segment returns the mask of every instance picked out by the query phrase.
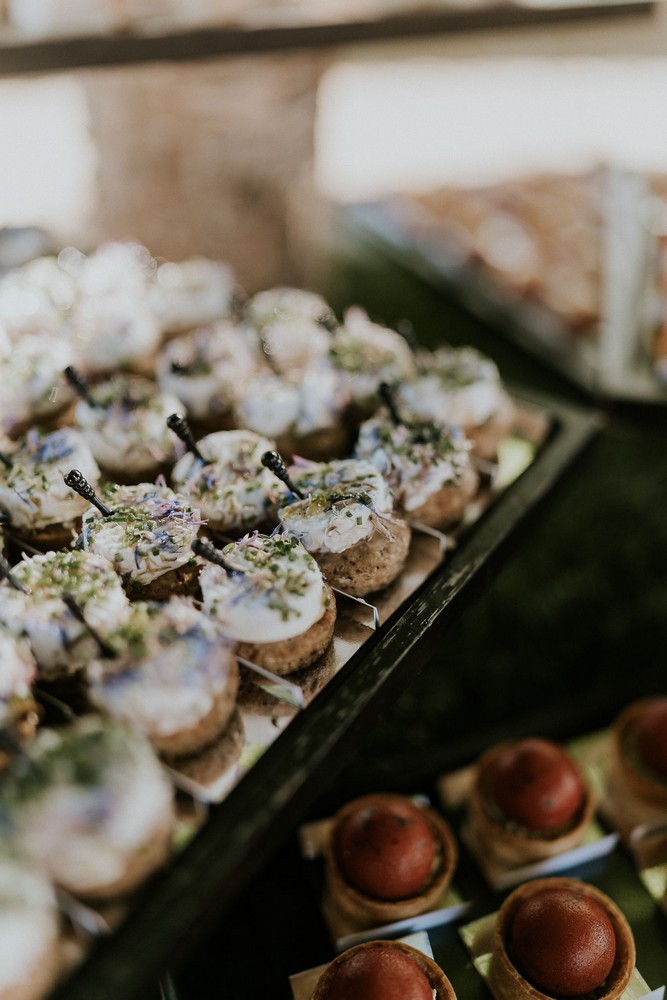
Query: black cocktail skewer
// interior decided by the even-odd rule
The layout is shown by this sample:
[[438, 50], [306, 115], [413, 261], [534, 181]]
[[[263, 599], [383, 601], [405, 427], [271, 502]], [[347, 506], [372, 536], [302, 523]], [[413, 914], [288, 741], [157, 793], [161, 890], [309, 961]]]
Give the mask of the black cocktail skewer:
[[200, 451], [196, 443], [192, 432], [185, 419], [182, 415], [174, 413], [167, 417], [167, 425], [186, 446], [187, 450], [191, 452], [204, 465], [210, 464], [204, 457]]
[[7, 469], [11, 469], [14, 463], [9, 456], [2, 452], [0, 452], [0, 461], [4, 464]]
[[4, 557], [0, 556], [0, 575], [6, 579], [14, 589], [26, 594], [30, 594], [29, 589], [24, 586], [14, 575], [10, 565]]
[[93, 398], [81, 374], [72, 366], [68, 366], [63, 370], [68, 383], [81, 398], [92, 408], [101, 408], [101, 404]]
[[84, 625], [98, 646], [100, 652], [104, 658], [113, 658], [117, 655], [114, 650], [99, 634], [96, 629], [89, 624], [85, 618], [83, 611], [76, 599], [71, 593], [66, 592], [62, 594], [62, 600], [76, 619]]
[[398, 409], [392, 387], [387, 382], [381, 382], [378, 388], [379, 394], [389, 411], [390, 417], [395, 426], [405, 426], [410, 433], [414, 443], [435, 444], [441, 438], [442, 428], [433, 421], [410, 421], [404, 418]]
[[287, 486], [291, 492], [295, 494], [300, 499], [305, 499], [306, 495], [294, 483], [290, 477], [284, 462], [280, 455], [274, 451], [268, 451], [262, 454], [261, 459], [262, 464]]
[[398, 409], [392, 387], [386, 382], [381, 382], [378, 388], [378, 392], [382, 400], [387, 407], [392, 421], [396, 426], [407, 425], [407, 421], [402, 417]]
[[200, 538], [195, 538], [191, 544], [192, 551], [208, 561], [223, 568], [228, 572], [233, 573], [243, 573], [244, 570], [232, 565], [225, 560], [221, 552], [212, 543]]
[[105, 505], [101, 499], [96, 495], [92, 487], [88, 482], [80, 471], [76, 469], [73, 469], [64, 475], [64, 481], [66, 485], [97, 508], [104, 517], [109, 517], [113, 515], [114, 511]]

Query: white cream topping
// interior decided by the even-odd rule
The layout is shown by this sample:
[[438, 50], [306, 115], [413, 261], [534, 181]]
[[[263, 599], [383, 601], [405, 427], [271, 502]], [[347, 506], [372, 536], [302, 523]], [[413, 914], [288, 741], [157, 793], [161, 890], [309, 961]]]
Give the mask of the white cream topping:
[[25, 422], [46, 418], [58, 412], [71, 400], [73, 395], [63, 376], [64, 368], [73, 363], [74, 358], [72, 346], [60, 336], [44, 334], [29, 334], [19, 339], [8, 356], [0, 359], [0, 384], [2, 391], [0, 398], [0, 429], [8, 433]]
[[395, 425], [387, 414], [380, 413], [362, 423], [355, 449], [355, 454], [372, 462], [389, 482], [396, 497], [403, 509], [409, 512], [422, 506], [431, 496], [447, 486], [456, 485], [470, 465], [471, 444], [459, 428], [447, 428], [431, 422], [420, 425], [413, 423], [410, 427], [405, 424]]
[[262, 453], [276, 449], [273, 441], [249, 430], [219, 431], [206, 436], [198, 442], [198, 449], [210, 463], [204, 465], [189, 451], [177, 462], [172, 472], [172, 484], [187, 496], [199, 509], [203, 519], [220, 530], [252, 527], [266, 519], [267, 512], [287, 490], [261, 462]]
[[263, 348], [273, 369], [282, 374], [293, 377], [310, 366], [327, 361], [330, 347], [331, 335], [322, 324], [307, 316], [298, 316], [294, 318], [283, 318], [279, 316], [264, 326], [261, 333]]
[[73, 524], [88, 507], [88, 503], [65, 484], [64, 475], [72, 468], [78, 468], [93, 486], [99, 481], [100, 472], [91, 452], [78, 431], [71, 428], [62, 428], [49, 434], [41, 434], [36, 430], [30, 431], [10, 455], [11, 467], [0, 465], [0, 509], [9, 515], [12, 526], [17, 530], [32, 531], [56, 524]]
[[175, 338], [163, 346], [156, 364], [156, 375], [162, 389], [178, 397], [190, 416], [200, 419], [228, 411], [242, 384], [264, 365], [257, 333], [249, 327], [235, 325], [228, 321], [223, 321], [212, 326], [199, 329], [186, 336]]
[[300, 406], [299, 388], [280, 376], [269, 372], [261, 372], [244, 384], [242, 393], [235, 403], [233, 410], [236, 423], [257, 433], [272, 438], [289, 433], [298, 421]]
[[161, 484], [144, 483], [133, 486], [108, 485], [102, 493], [103, 502], [113, 510], [112, 516], [103, 517], [97, 509], [89, 509], [83, 517], [82, 534], [84, 548], [106, 558], [121, 577], [142, 584], [147, 584], [167, 572], [185, 565], [194, 559], [190, 546], [198, 531], [201, 521], [199, 510], [193, 509], [187, 498]]
[[200, 258], [194, 258], [178, 262], [165, 262], [158, 267], [150, 287], [150, 300], [154, 311], [163, 329], [167, 331], [199, 326], [213, 322], [228, 315], [231, 307], [235, 278], [231, 267], [223, 262]]
[[36, 665], [27, 640], [19, 638], [0, 628], [0, 724], [4, 725], [11, 720], [13, 703], [30, 698], [32, 686], [35, 679]]
[[333, 319], [332, 309], [321, 295], [307, 290], [286, 286], [278, 286], [255, 293], [246, 306], [246, 316], [259, 329], [276, 321], [307, 319], [313, 321], [324, 320], [328, 322]]
[[74, 298], [74, 288], [71, 278], [58, 264], [55, 257], [36, 259], [10, 271], [0, 279], [0, 321], [6, 328], [11, 338], [15, 340], [26, 334], [59, 331], [64, 321], [64, 317]]
[[399, 382], [412, 377], [417, 373], [413, 352], [403, 337], [396, 332], [371, 321], [365, 311], [359, 307], [351, 307], [345, 312], [343, 325], [335, 332], [332, 343], [332, 362], [348, 375], [351, 394], [356, 401], [364, 401], [373, 396], [382, 381]]
[[230, 570], [211, 564], [203, 568], [200, 577], [204, 609], [218, 621], [225, 634], [238, 641], [265, 643], [288, 639], [302, 634], [321, 618], [326, 609], [328, 599], [321, 572], [314, 560], [296, 538], [279, 533], [269, 537], [255, 533], [225, 547], [221, 554]]
[[[27, 635], [33, 654], [44, 676], [53, 677], [76, 672], [98, 653], [98, 646], [87, 625], [104, 638], [130, 615], [130, 606], [119, 579], [108, 560], [92, 553], [71, 550], [47, 553], [24, 558], [12, 570], [14, 578], [28, 590], [28, 595], [15, 589], [5, 580], [0, 585], [0, 619], [13, 635]], [[61, 599], [64, 593], [70, 593], [81, 609], [86, 623], [80, 622]]]
[[290, 474], [294, 482], [306, 495], [306, 499], [291, 502], [280, 510], [279, 517], [284, 530], [298, 538], [308, 551], [342, 552], [361, 541], [370, 538], [376, 530], [383, 530], [381, 519], [391, 517], [393, 506], [393, 497], [388, 483], [370, 461], [359, 459], [347, 459], [326, 463], [303, 463], [291, 467]]
[[165, 605], [135, 604], [130, 620], [111, 638], [111, 644], [119, 651], [116, 659], [97, 659], [88, 666], [91, 700], [115, 718], [127, 723], [147, 737], [169, 735], [197, 725], [213, 708], [216, 701], [235, 678], [236, 668], [232, 645], [222, 634], [222, 630], [205, 614], [183, 600], [174, 598]]
[[495, 414], [506, 398], [497, 366], [493, 361], [470, 347], [457, 348], [443, 347], [431, 353], [424, 352], [420, 357], [425, 372], [417, 378], [400, 385], [398, 389], [399, 397], [406, 406], [420, 416], [445, 423], [471, 428], [483, 424]]
[[181, 404], [176, 396], [159, 391], [154, 383], [138, 376], [119, 375], [90, 389], [91, 395], [100, 406], [89, 406], [85, 400], [80, 400], [75, 407], [75, 421], [97, 461], [109, 470], [119, 469], [126, 475], [138, 475], [154, 471], [155, 467], [172, 460], [175, 456], [175, 437], [165, 423], [169, 415], [180, 410]]
[[111, 883], [123, 875], [135, 852], [146, 846], [155, 832], [171, 820], [173, 789], [149, 743], [126, 727], [88, 716], [62, 729], [42, 729], [26, 751], [37, 768], [22, 773], [27, 779], [11, 774], [0, 792], [24, 850], [48, 872], [55, 882], [76, 891], [83, 891]]
[[130, 368], [145, 359], [150, 359], [159, 345], [161, 338], [161, 329], [147, 302], [140, 296], [126, 297], [117, 291], [94, 297], [86, 297], [76, 303], [68, 318], [68, 327], [76, 355], [76, 365], [84, 374], [95, 374], [107, 372], [120, 368]]
[[36, 964], [43, 959], [45, 951], [55, 944], [58, 934], [58, 919], [55, 894], [51, 883], [39, 872], [32, 869], [29, 864], [9, 857], [1, 857], [0, 862], [0, 993], [29, 982]]
[[299, 436], [327, 429], [337, 425], [350, 398], [349, 390], [339, 375], [327, 364], [310, 366], [299, 373], [297, 378], [291, 379], [270, 373], [262, 373], [244, 384], [242, 395], [235, 405], [234, 410], [236, 422], [266, 436], [277, 437], [287, 434]]

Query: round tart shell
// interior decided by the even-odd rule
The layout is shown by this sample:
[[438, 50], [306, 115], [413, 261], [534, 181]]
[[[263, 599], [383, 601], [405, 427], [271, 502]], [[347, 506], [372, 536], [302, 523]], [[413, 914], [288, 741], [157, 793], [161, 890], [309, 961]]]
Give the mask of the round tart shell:
[[439, 866], [429, 882], [418, 895], [398, 900], [379, 900], [362, 893], [347, 881], [337, 862], [334, 847], [337, 831], [350, 815], [359, 809], [382, 804], [396, 796], [378, 793], [356, 799], [345, 806], [336, 813], [325, 849], [326, 873], [326, 891], [334, 905], [360, 928], [377, 926], [415, 916], [435, 907], [452, 878], [458, 859], [458, 848], [450, 827], [440, 815], [428, 806], [416, 805], [430, 826], [440, 850]]
[[319, 979], [312, 994], [311, 1000], [327, 1000], [330, 984], [337, 970], [350, 956], [380, 946], [388, 946], [400, 951], [414, 961], [427, 978], [431, 987], [435, 992], [436, 1000], [457, 1000], [455, 992], [449, 980], [440, 967], [430, 958], [418, 950], [399, 941], [383, 940], [378, 940], [357, 945], [340, 955], [324, 970]]
[[353, 596], [361, 597], [384, 588], [394, 581], [403, 569], [408, 555], [411, 537], [411, 529], [405, 521], [384, 518], [382, 522], [386, 532], [375, 530], [371, 537], [363, 540], [340, 553], [313, 551], [312, 554], [330, 584], [344, 592]]
[[584, 800], [573, 821], [567, 830], [557, 835], [545, 833], [524, 833], [518, 828], [495, 819], [489, 812], [486, 804], [490, 798], [486, 777], [497, 756], [505, 750], [508, 744], [499, 744], [483, 753], [477, 761], [474, 779], [468, 803], [468, 819], [470, 831], [478, 849], [501, 864], [514, 867], [530, 862], [549, 858], [571, 849], [579, 844], [594, 814], [595, 802], [591, 789], [584, 780]]
[[616, 940], [616, 955], [612, 969], [603, 989], [596, 991], [597, 1000], [618, 1000], [626, 989], [635, 968], [635, 943], [629, 924], [616, 904], [597, 888], [577, 879], [561, 878], [546, 878], [524, 883], [517, 888], [504, 900], [497, 917], [493, 935], [492, 958], [489, 974], [489, 984], [496, 1000], [554, 1000], [548, 995], [543, 993], [527, 981], [512, 963], [506, 946], [514, 916], [519, 906], [534, 893], [549, 888], [568, 889], [584, 894], [599, 904], [607, 915], [613, 927]]
[[633, 731], [642, 712], [648, 707], [660, 699], [646, 698], [633, 703], [621, 712], [614, 724], [612, 738], [612, 762], [613, 776], [617, 782], [623, 795], [627, 795], [649, 805], [663, 809], [667, 814], [667, 781], [661, 780], [660, 776], [652, 774], [649, 768], [642, 766], [633, 749]]
[[237, 655], [281, 676], [303, 669], [316, 661], [324, 652], [330, 644], [333, 637], [336, 614], [336, 605], [335, 596], [330, 586], [326, 585], [328, 604], [321, 618], [301, 634], [291, 638], [274, 642], [258, 643], [240, 642], [237, 646]]

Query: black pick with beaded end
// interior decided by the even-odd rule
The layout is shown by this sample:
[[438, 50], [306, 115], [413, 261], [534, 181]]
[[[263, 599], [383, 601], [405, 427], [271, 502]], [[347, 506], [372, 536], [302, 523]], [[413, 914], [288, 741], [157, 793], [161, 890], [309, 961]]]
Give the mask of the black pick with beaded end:
[[389, 411], [390, 417], [395, 426], [400, 426], [407, 423], [399, 412], [392, 386], [386, 382], [381, 382], [378, 388], [378, 393]]
[[2, 452], [0, 452], [0, 462], [5, 466], [7, 470], [11, 470], [14, 464], [12, 460], [9, 456]]
[[73, 366], [67, 366], [64, 370], [65, 377], [68, 383], [74, 390], [91, 408], [98, 409], [102, 408], [101, 404], [93, 398], [83, 377]]
[[290, 477], [284, 462], [280, 455], [275, 451], [267, 451], [262, 454], [261, 459], [262, 465], [270, 471], [282, 482], [288, 487], [290, 491], [300, 499], [305, 499], [306, 495], [294, 483]]
[[405, 426], [411, 435], [414, 444], [436, 444], [441, 438], [443, 428], [433, 421], [409, 421], [403, 417], [398, 409], [393, 389], [387, 382], [382, 382], [378, 388], [378, 392], [389, 411], [390, 417], [395, 426]]
[[64, 481], [66, 485], [72, 489], [79, 495], [97, 508], [104, 517], [109, 517], [113, 515], [114, 511], [105, 505], [101, 499], [96, 495], [92, 487], [88, 482], [80, 471], [76, 469], [73, 469], [64, 475]]
[[191, 544], [192, 551], [209, 562], [219, 566], [229, 573], [243, 573], [244, 570], [227, 562], [221, 552], [212, 543], [201, 538], [195, 538]]
[[84, 625], [97, 645], [103, 658], [108, 659], [116, 657], [116, 652], [85, 619], [84, 612], [80, 605], [72, 594], [65, 591], [62, 595], [62, 600], [74, 617]]
[[184, 417], [179, 414], [175, 413], [168, 416], [166, 422], [168, 426], [186, 446], [187, 450], [204, 465], [209, 465], [210, 463], [202, 454], [197, 445], [193, 434]]
[[16, 590], [28, 595], [31, 593], [29, 589], [24, 586], [13, 574], [11, 566], [4, 557], [0, 556], [0, 576], [7, 580], [10, 585]]

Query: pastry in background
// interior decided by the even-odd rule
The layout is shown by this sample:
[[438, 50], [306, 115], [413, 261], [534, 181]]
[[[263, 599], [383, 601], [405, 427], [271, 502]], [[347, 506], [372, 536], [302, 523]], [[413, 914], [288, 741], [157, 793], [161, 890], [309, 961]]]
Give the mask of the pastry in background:
[[99, 650], [99, 642], [128, 619], [130, 607], [120, 580], [111, 563], [101, 555], [78, 550], [64, 550], [25, 557], [11, 569], [11, 578], [0, 582], [0, 622], [16, 637], [26, 636], [39, 669], [39, 679], [54, 682], [74, 682], [87, 663]]
[[178, 398], [185, 409], [190, 422], [201, 434], [229, 429], [234, 425], [232, 410], [234, 401], [248, 380], [266, 365], [257, 333], [249, 326], [223, 320], [206, 327], [200, 327], [185, 335], [175, 337], [163, 345], [156, 362], [156, 378], [162, 391]]
[[237, 707], [239, 672], [233, 645], [213, 619], [182, 599], [173, 598], [163, 605], [140, 603], [134, 605], [129, 620], [108, 636], [109, 655], [96, 657], [86, 668], [90, 700], [99, 710], [145, 736], [164, 761], [177, 769], [186, 768], [189, 777], [206, 784], [237, 762], [244, 744], [243, 725]]
[[411, 536], [410, 526], [394, 513], [394, 501], [389, 485], [371, 462], [360, 459], [345, 459], [324, 463], [299, 462], [290, 467], [291, 482], [296, 489], [278, 511], [283, 531], [295, 536], [314, 557], [331, 586], [351, 595], [360, 597], [384, 588], [394, 581], [403, 569], [408, 555]]
[[600, 1000], [619, 1000], [630, 981], [635, 965], [635, 944], [629, 924], [616, 904], [597, 888], [578, 879], [548, 878], [525, 883], [514, 890], [502, 903], [494, 928], [489, 984], [496, 1000], [535, 1000], [541, 996], [578, 997], [593, 995]]
[[175, 441], [166, 424], [167, 417], [181, 406], [176, 396], [160, 391], [154, 382], [137, 375], [114, 375], [110, 380], [91, 386], [77, 403], [74, 410], [74, 422], [95, 457], [105, 478], [115, 482], [134, 484], [153, 480], [170, 469], [176, 458]]
[[3, 849], [0, 855], [0, 1000], [40, 1000], [54, 985], [62, 969], [60, 942], [61, 928], [55, 892], [50, 880], [40, 870], [35, 870], [25, 858], [10, 850]]
[[449, 980], [434, 960], [418, 950], [400, 941], [376, 940], [358, 945], [345, 951], [330, 963], [321, 974], [314, 988], [311, 1000], [456, 1000], [456, 994]]
[[414, 378], [418, 372], [413, 351], [404, 337], [397, 332], [372, 321], [362, 307], [354, 306], [346, 310], [342, 324], [334, 331], [331, 349], [331, 361], [335, 368], [344, 376], [351, 395], [351, 404], [346, 418], [355, 429], [361, 421], [373, 413], [381, 401], [378, 390], [381, 383], [395, 384]]
[[172, 786], [149, 743], [125, 726], [89, 715], [63, 727], [41, 729], [6, 774], [0, 789], [0, 806], [8, 821], [9, 837], [18, 844], [35, 865], [64, 890], [89, 900], [114, 898], [133, 891], [167, 860], [170, 853], [174, 819]]
[[528, 738], [496, 745], [484, 752], [476, 762], [473, 783], [468, 801], [468, 820], [470, 836], [478, 853], [495, 863], [507, 867], [517, 867], [554, 856], [574, 847], [581, 841], [594, 812], [593, 795], [578, 764], [561, 746], [551, 741], [537, 738]]
[[315, 362], [288, 375], [278, 375], [270, 370], [257, 373], [242, 385], [233, 408], [235, 424], [275, 440], [277, 451], [288, 456], [298, 456], [316, 461], [325, 461], [345, 455], [349, 450], [351, 442], [349, 430], [345, 420], [350, 400], [350, 394], [345, 380], [326, 362]]
[[235, 278], [232, 268], [226, 263], [201, 257], [194, 257], [183, 261], [164, 261], [158, 264], [151, 276], [148, 291], [151, 307], [163, 333], [170, 335], [210, 324], [228, 317], [234, 308]]
[[412, 520], [440, 530], [452, 529], [463, 519], [466, 508], [478, 490], [479, 476], [471, 460], [471, 443], [460, 428], [439, 424], [433, 421], [408, 419], [383, 408], [361, 425], [354, 450], [356, 457], [370, 460], [390, 484], [398, 511]]
[[448, 823], [434, 810], [403, 795], [380, 793], [363, 796], [348, 803], [339, 810], [333, 819], [325, 851], [327, 897], [334, 908], [358, 929], [383, 926], [437, 908], [456, 868], [458, 853], [456, 841]]
[[[224, 547], [221, 551], [205, 548], [203, 554], [207, 554], [212, 561], [202, 569], [200, 579], [203, 607], [228, 637], [236, 641], [238, 656], [287, 679], [303, 689], [304, 701], [310, 701], [332, 674], [333, 666], [332, 642], [336, 615], [336, 602], [331, 588], [325, 581], [315, 560], [293, 536], [277, 533], [267, 536], [256, 532]], [[273, 716], [292, 713], [289, 703], [279, 701], [253, 682], [252, 672], [245, 671], [239, 701], [248, 710]]]
[[101, 494], [103, 511], [97, 506], [89, 508], [82, 518], [82, 532], [76, 545], [107, 560], [121, 579], [126, 592], [134, 600], [166, 600], [172, 595], [192, 594], [197, 590], [199, 568], [190, 547], [201, 526], [199, 511], [193, 508], [187, 498], [159, 482], [123, 486], [107, 483]]
[[74, 395], [63, 374], [64, 369], [73, 363], [75, 355], [71, 344], [61, 337], [40, 333], [22, 335], [12, 347], [10, 352], [0, 357], [0, 384], [2, 391], [0, 398], [0, 432], [17, 439], [33, 426], [38, 425], [53, 427], [56, 420], [64, 414], [74, 399]]
[[277, 286], [256, 292], [246, 303], [243, 310], [245, 318], [259, 330], [278, 322], [297, 323], [304, 321], [319, 324], [323, 329], [332, 328], [336, 323], [333, 311], [323, 296], [310, 290], [288, 286]]
[[[190, 449], [181, 457], [172, 470], [171, 481], [174, 488], [188, 497], [193, 506], [197, 508], [208, 530], [225, 534], [245, 533], [249, 530], [270, 528], [275, 525], [279, 500], [286, 495], [287, 489], [262, 463], [262, 454], [275, 448], [274, 442], [250, 430], [215, 431], [196, 442], [196, 450]], [[188, 440], [187, 432], [179, 418], [171, 415], [170, 427]]]
[[64, 474], [73, 466], [79, 468], [91, 483], [97, 485], [100, 475], [100, 470], [82, 435], [75, 428], [64, 427], [46, 434], [33, 429], [0, 454], [0, 510], [7, 515], [7, 528], [15, 542], [44, 551], [71, 546], [80, 529], [82, 516], [88, 506], [85, 500], [64, 483]]
[[[664, 828], [667, 817], [667, 695], [642, 698], [634, 701], [618, 714], [613, 723], [611, 737], [611, 756], [604, 801], [605, 813], [621, 834], [625, 843], [631, 846], [642, 866], [648, 867], [667, 861], [667, 833]], [[644, 831], [644, 836], [637, 840], [634, 831]]]
[[516, 417], [514, 404], [504, 387], [496, 364], [472, 347], [457, 348], [446, 346], [431, 352], [419, 352], [420, 375], [412, 380], [401, 382], [397, 387], [397, 395], [401, 405], [423, 419], [431, 419], [441, 424], [459, 426], [472, 443], [474, 453], [482, 459], [495, 460], [500, 442], [513, 428]]

